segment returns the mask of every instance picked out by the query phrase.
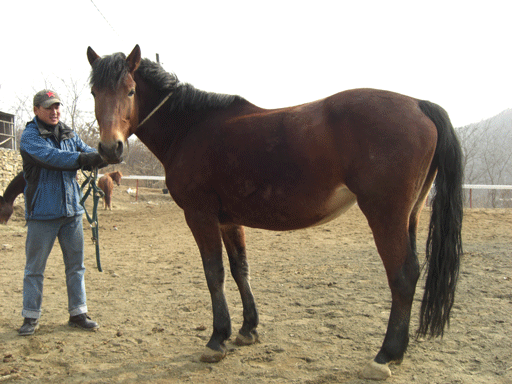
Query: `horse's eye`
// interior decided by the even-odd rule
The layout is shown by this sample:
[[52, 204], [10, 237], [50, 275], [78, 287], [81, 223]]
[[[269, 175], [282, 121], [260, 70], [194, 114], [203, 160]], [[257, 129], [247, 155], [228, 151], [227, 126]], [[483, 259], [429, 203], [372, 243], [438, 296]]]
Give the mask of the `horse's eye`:
[[128, 95], [130, 97], [134, 95], [135, 94], [135, 90], [131, 90]]

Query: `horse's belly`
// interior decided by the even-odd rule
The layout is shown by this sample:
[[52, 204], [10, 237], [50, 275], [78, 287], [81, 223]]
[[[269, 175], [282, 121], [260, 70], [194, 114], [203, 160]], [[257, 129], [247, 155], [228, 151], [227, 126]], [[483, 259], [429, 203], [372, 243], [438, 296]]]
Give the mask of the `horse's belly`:
[[337, 188], [325, 202], [323, 206], [322, 212], [326, 212], [321, 219], [313, 224], [312, 226], [320, 225], [330, 221], [338, 217], [345, 212], [356, 203], [356, 195], [349, 190], [346, 186], [341, 186]]
[[[345, 186], [341, 185], [327, 194], [312, 188], [308, 192], [288, 190], [285, 194], [284, 189], [268, 187], [260, 190], [251, 189], [250, 198], [228, 199], [223, 200], [225, 208], [220, 217], [221, 224], [233, 223], [245, 226], [270, 230], [285, 231], [311, 227], [331, 221], [345, 212], [356, 203], [356, 195]], [[237, 203], [230, 206], [225, 202]]]

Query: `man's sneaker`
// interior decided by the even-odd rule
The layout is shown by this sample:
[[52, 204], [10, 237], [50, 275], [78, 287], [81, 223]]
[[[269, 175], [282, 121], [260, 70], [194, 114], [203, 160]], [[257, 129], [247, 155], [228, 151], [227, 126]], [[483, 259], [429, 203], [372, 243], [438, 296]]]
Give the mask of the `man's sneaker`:
[[70, 326], [80, 328], [84, 330], [88, 330], [91, 331], [96, 330], [100, 327], [99, 326], [96, 322], [92, 321], [90, 317], [86, 314], [82, 314], [74, 316], [71, 316], [68, 323]]
[[30, 318], [25, 318], [23, 324], [19, 330], [19, 334], [20, 336], [24, 336], [33, 335], [35, 332], [39, 327], [38, 319]]

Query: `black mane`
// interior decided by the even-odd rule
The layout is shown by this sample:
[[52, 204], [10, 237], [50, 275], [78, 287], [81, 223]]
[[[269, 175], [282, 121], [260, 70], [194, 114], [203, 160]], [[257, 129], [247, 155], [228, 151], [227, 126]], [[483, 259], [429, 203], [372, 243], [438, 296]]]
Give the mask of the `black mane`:
[[[224, 108], [230, 105], [236, 100], [242, 100], [240, 96], [221, 94], [199, 90], [190, 84], [180, 82], [175, 74], [165, 71], [160, 64], [154, 62], [148, 59], [142, 59], [139, 67], [136, 72], [155, 89], [159, 92], [161, 99], [171, 93], [173, 93], [170, 99], [170, 107], [171, 111], [190, 109], [195, 110], [214, 108]], [[100, 89], [107, 88], [114, 91], [120, 84], [122, 80], [129, 72], [129, 68], [126, 60], [126, 56], [122, 53], [116, 53], [111, 55], [102, 57], [93, 64], [90, 77], [90, 86]]]
[[126, 56], [122, 53], [116, 53], [109, 56], [105, 56], [102, 58], [95, 61], [92, 66], [90, 78], [90, 86], [95, 87], [99, 89], [103, 89], [107, 88], [112, 91], [118, 88], [122, 80], [129, 72], [129, 68], [126, 60]]

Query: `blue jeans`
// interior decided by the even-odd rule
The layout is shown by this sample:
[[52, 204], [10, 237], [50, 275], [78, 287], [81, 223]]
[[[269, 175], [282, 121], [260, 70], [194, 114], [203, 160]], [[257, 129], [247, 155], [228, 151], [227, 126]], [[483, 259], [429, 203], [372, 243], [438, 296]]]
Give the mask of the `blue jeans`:
[[74, 316], [87, 312], [84, 276], [85, 271], [84, 260], [84, 243], [82, 215], [51, 220], [28, 220], [27, 225], [26, 252], [26, 262], [23, 285], [23, 305], [22, 316], [26, 318], [40, 318], [43, 292], [44, 273], [48, 257], [57, 237], [63, 254], [65, 269], [68, 298], [68, 308], [70, 316]]

